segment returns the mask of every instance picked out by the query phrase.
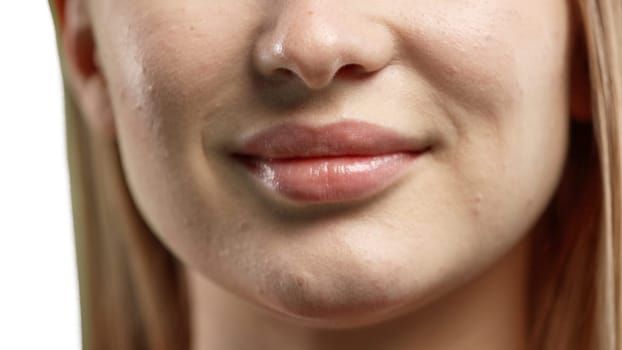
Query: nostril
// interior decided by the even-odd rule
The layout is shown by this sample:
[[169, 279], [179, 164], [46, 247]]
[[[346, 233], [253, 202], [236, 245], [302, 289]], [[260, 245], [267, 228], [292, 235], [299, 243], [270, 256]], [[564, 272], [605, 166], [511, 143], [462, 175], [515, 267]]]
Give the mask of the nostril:
[[341, 67], [335, 72], [317, 72], [313, 73], [307, 72], [299, 72], [290, 68], [280, 67], [272, 71], [271, 78], [272, 82], [289, 82], [293, 80], [299, 79], [304, 82], [307, 86], [314, 88], [321, 88], [335, 79], [344, 79], [348, 80], [361, 78], [365, 76], [369, 73], [362, 65], [356, 64], [346, 64]]
[[275, 74], [281, 76], [288, 76], [286, 77], [292, 76], [294, 75], [294, 71], [293, 73], [290, 69], [283, 68], [279, 68], [275, 70]]
[[273, 76], [274, 80], [279, 81], [283, 81], [290, 80], [293, 76], [294, 78], [295, 74], [292, 70], [285, 68], [278, 68], [273, 72]]
[[347, 64], [340, 68], [335, 75], [335, 77], [346, 78], [346, 79], [351, 78], [356, 78], [361, 76], [365, 74], [367, 72], [366, 71], [363, 66], [362, 66], [358, 64]]

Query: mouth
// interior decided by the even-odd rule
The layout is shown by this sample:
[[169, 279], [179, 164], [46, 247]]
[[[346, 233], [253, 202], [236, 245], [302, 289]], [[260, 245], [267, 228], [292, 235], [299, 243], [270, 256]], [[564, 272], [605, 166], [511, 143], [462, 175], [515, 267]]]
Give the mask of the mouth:
[[331, 124], [318, 128], [294, 124], [280, 125], [258, 133], [243, 142], [241, 147], [231, 155], [265, 189], [293, 201], [312, 203], [344, 202], [363, 199], [379, 193], [389, 188], [405, 175], [416, 159], [430, 149], [421, 141], [405, 137], [392, 130], [369, 123], [347, 121]]

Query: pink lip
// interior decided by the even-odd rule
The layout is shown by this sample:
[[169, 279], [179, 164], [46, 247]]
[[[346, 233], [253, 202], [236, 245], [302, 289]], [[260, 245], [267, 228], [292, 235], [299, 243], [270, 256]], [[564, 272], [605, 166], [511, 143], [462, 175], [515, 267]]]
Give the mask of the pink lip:
[[244, 142], [242, 147], [234, 155], [265, 187], [295, 201], [312, 202], [339, 202], [360, 199], [380, 192], [396, 182], [405, 172], [416, 158], [428, 149], [422, 142], [405, 137], [394, 131], [368, 123], [347, 121], [316, 128], [294, 124], [281, 125], [258, 133]]

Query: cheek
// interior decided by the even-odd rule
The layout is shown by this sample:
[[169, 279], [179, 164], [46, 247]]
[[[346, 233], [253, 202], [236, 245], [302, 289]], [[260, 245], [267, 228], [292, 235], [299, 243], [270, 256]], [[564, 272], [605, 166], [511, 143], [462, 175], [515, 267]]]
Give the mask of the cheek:
[[401, 43], [406, 51], [402, 58], [442, 96], [453, 103], [460, 104], [476, 112], [491, 114], [510, 109], [524, 97], [525, 90], [538, 81], [549, 81], [548, 77], [563, 58], [558, 54], [564, 52], [567, 25], [565, 16], [567, 10], [561, 1], [536, 2], [532, 1], [499, 0], [495, 1], [463, 1], [450, 4], [433, 2], [419, 5], [417, 11], [405, 16], [396, 25], [400, 30]]
[[[143, 4], [139, 1], [123, 11], [131, 13], [125, 17], [127, 22], [119, 21], [113, 25], [118, 28], [104, 36], [104, 60], [111, 63], [105, 66], [122, 149], [134, 153], [141, 163], [155, 163], [159, 161], [169, 168], [188, 166], [189, 159], [199, 155], [201, 142], [201, 132], [205, 125], [222, 118], [221, 107], [226, 107], [231, 96], [239, 96], [243, 88], [249, 85], [244, 82], [248, 75], [244, 70], [252, 41], [248, 38], [255, 23], [245, 18], [226, 13], [236, 11], [235, 5], [224, 8], [218, 5], [219, 1], [201, 4], [197, 1], [177, 5], [173, 2], [158, 2], [151, 4]], [[213, 16], [216, 12], [223, 16]]]
[[213, 217], [228, 217], [219, 211], [219, 205], [227, 208], [226, 197], [219, 203], [207, 201], [200, 194], [209, 193], [218, 198], [219, 181], [211, 170], [212, 164], [204, 156], [201, 142], [203, 125], [219, 117], [219, 106], [224, 105], [223, 99], [234, 94], [231, 90], [246, 84], [230, 84], [245, 79], [243, 69], [250, 40], [244, 38], [253, 25], [245, 22], [235, 22], [233, 15], [214, 16], [213, 13], [222, 12], [212, 2], [193, 8], [194, 2], [187, 2], [184, 7], [174, 2], [147, 4], [137, 1], [123, 9], [127, 16], [113, 16], [115, 24], [103, 26], [111, 31], [102, 36], [102, 52], [113, 106], [123, 164], [130, 189], [145, 218], [157, 232], [167, 235], [166, 243], [172, 245], [193, 245], [193, 238], [174, 234], [180, 232], [214, 232]]
[[442, 119], [445, 141], [438, 151], [438, 173], [446, 177], [439, 182], [456, 185], [451, 190], [461, 209], [470, 209], [472, 223], [486, 229], [481, 231], [497, 241], [502, 234], [506, 243], [525, 232], [547, 204], [560, 178], [567, 145], [568, 110], [567, 49], [569, 26], [567, 5], [562, 1], [537, 1], [497, 0], [422, 4], [419, 13], [412, 13], [399, 22], [401, 44], [406, 50], [401, 59], [408, 62], [418, 77], [426, 82], [432, 91]]
[[[181, 122], [186, 117], [192, 118], [194, 123], [205, 116], [215, 114], [208, 109], [220, 106], [224, 97], [236, 93], [232, 90], [244, 85], [242, 80], [246, 79], [245, 64], [250, 51], [252, 41], [249, 37], [256, 25], [239, 16], [229, 15], [217, 6], [209, 5], [187, 6], [180, 8], [151, 10], [149, 14], [133, 20], [127, 46], [129, 62], [120, 65], [120, 69], [131, 69], [132, 71], [121, 71], [120, 78], [128, 99], [122, 103], [133, 103], [147, 114], [152, 123]], [[235, 12], [235, 8], [227, 8], [228, 12]], [[240, 84], [230, 84], [233, 80]], [[213, 16], [220, 12], [222, 16]]]

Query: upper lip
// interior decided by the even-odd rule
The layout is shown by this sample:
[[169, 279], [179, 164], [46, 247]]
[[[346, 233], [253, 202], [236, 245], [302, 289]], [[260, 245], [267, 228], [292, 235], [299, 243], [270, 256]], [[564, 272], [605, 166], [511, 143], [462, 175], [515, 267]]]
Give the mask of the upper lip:
[[351, 156], [371, 156], [401, 152], [418, 153], [424, 151], [426, 146], [421, 140], [405, 136], [388, 128], [365, 122], [353, 121], [344, 121], [317, 127], [291, 123], [279, 125], [259, 132], [244, 140], [236, 155], [274, 159]]

